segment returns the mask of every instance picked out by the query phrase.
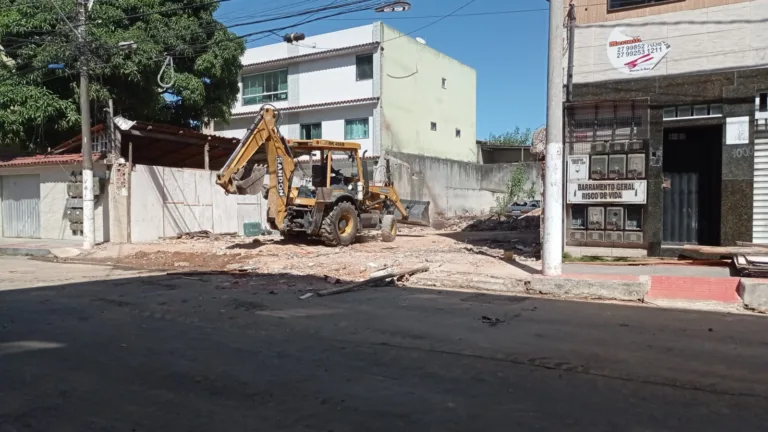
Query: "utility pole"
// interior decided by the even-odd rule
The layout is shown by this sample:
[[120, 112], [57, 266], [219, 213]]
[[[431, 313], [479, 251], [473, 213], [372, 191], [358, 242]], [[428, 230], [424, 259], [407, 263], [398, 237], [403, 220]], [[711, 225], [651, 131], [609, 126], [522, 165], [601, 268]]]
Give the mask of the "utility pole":
[[545, 156], [544, 213], [544, 233], [542, 253], [543, 265], [543, 276], [557, 276], [561, 274], [562, 268], [563, 210], [563, 103], [563, 70], [562, 66], [563, 54], [563, 0], [549, 0], [550, 5], [549, 28], [549, 43], [546, 134], [547, 140]]
[[80, 102], [81, 118], [82, 152], [83, 161], [82, 166], [83, 201], [83, 248], [87, 250], [92, 248], [95, 242], [94, 198], [93, 189], [93, 170], [90, 103], [89, 98], [89, 86], [88, 65], [89, 55], [87, 47], [86, 17], [87, 5], [87, 0], [77, 0], [77, 6], [76, 29], [80, 60]]

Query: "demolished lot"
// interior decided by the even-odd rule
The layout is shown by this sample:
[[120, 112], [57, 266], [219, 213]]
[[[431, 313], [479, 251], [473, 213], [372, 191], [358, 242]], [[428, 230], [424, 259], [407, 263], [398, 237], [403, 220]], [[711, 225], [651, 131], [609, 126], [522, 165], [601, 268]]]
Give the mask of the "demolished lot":
[[208, 273], [217, 274], [258, 275], [261, 282], [280, 288], [281, 275], [307, 276], [308, 286], [287, 287], [299, 292], [312, 292], [329, 289], [329, 284], [347, 284], [389, 273], [406, 272], [410, 269], [428, 267], [428, 271], [403, 275], [397, 279], [401, 283], [416, 286], [440, 286], [448, 288], [482, 287], [483, 283], [495, 284], [528, 275], [538, 269], [539, 217], [530, 216], [512, 219], [493, 217], [464, 216], [438, 219], [432, 228], [400, 226], [397, 239], [391, 243], [381, 242], [377, 234], [362, 235], [352, 246], [332, 248], [312, 240], [298, 241], [286, 240], [276, 233], [252, 237], [229, 235], [216, 235], [205, 232], [186, 233], [174, 238], [143, 244], [102, 244], [87, 255], [76, 257], [73, 261], [123, 266], [135, 269], [172, 272], [191, 276]]

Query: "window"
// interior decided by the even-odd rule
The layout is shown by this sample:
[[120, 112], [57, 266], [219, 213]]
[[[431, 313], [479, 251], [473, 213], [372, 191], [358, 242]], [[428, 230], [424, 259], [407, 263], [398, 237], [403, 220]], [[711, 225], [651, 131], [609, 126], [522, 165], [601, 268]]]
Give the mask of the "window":
[[433, 131], [437, 131], [437, 124], [435, 122], [431, 122], [431, 130]]
[[457, 128], [455, 130], [455, 136], [456, 138], [460, 138], [461, 136], [461, 130]]
[[442, 88], [445, 89], [447, 88], [447, 80], [446, 78], [442, 78]]
[[322, 123], [313, 123], [311, 124], [300, 124], [300, 139], [305, 140], [322, 139]]
[[373, 54], [367, 54], [365, 55], [358, 55], [356, 58], [356, 67], [357, 79], [358, 81], [367, 80], [373, 79]]
[[609, 11], [626, 8], [646, 6], [652, 5], [658, 3], [665, 3], [677, 1], [681, 0], [609, 0], [608, 5], [608, 9]]
[[692, 106], [690, 105], [663, 107], [663, 119], [668, 120], [681, 119], [697, 117], [720, 116], [722, 115], [722, 104], [702, 104]]
[[760, 93], [759, 96], [759, 102], [758, 111], [761, 112], [768, 112], [768, 93]]
[[288, 99], [287, 69], [282, 70], [266, 72], [242, 77], [243, 91], [243, 105], [251, 105], [279, 101], [283, 101]]
[[345, 120], [345, 127], [344, 131], [345, 137], [344, 139], [346, 140], [369, 139], [369, 121], [368, 117], [363, 119], [359, 119]]

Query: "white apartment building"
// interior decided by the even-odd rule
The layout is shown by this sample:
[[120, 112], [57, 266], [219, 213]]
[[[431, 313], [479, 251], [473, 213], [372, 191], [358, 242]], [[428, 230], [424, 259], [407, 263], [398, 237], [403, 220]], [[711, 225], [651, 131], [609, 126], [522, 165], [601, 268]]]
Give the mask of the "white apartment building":
[[283, 42], [249, 49], [243, 54], [239, 97], [232, 111], [232, 118], [229, 124], [219, 120], [213, 122], [212, 127], [214, 134], [231, 137], [242, 137], [263, 104], [271, 104], [281, 112], [280, 130], [286, 138], [344, 140], [359, 142], [369, 155], [378, 155], [384, 149], [456, 160], [475, 162], [476, 116], [476, 73], [473, 69], [382, 23], [377, 23], [309, 37], [300, 43], [290, 44]]

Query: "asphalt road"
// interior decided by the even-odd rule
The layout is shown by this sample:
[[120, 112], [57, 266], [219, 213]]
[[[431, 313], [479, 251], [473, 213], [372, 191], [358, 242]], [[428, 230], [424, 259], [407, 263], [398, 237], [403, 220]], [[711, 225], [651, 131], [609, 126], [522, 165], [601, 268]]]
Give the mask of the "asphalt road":
[[[632, 306], [386, 287], [324, 298], [297, 299], [308, 280], [285, 275], [235, 279], [208, 276], [191, 278], [123, 272], [98, 267], [52, 264], [15, 259], [0, 260], [0, 431], [424, 431], [512, 430], [591, 431], [764, 431], [768, 422], [768, 318]], [[503, 320], [497, 326], [482, 323], [482, 316]]]

